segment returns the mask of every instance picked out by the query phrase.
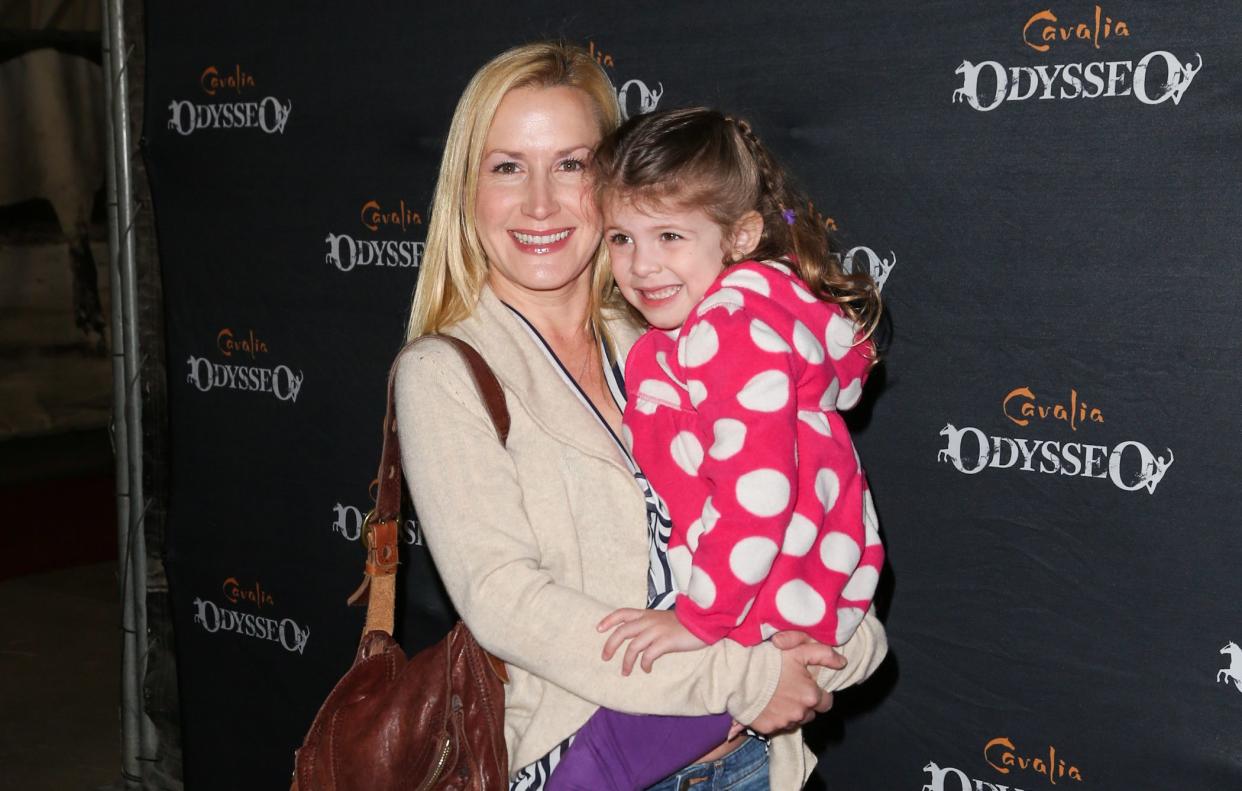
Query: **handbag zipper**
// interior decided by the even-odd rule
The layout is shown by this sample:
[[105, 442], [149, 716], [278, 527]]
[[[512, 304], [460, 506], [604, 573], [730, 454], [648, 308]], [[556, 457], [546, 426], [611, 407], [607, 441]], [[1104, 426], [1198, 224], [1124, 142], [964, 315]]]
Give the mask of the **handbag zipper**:
[[[425, 791], [432, 788], [444, 769], [452, 748], [452, 740], [447, 731], [444, 735], [444, 741], [435, 765], [431, 773], [425, 781], [418, 787], [418, 791]], [[462, 709], [463, 705], [458, 695], [454, 694], [451, 700], [452, 711], [456, 713]]]
[[452, 744], [451, 738], [446, 734], [436, 763], [431, 773], [425, 781], [418, 787], [418, 791], [425, 791], [431, 788], [438, 779], [444, 768], [451, 750]]

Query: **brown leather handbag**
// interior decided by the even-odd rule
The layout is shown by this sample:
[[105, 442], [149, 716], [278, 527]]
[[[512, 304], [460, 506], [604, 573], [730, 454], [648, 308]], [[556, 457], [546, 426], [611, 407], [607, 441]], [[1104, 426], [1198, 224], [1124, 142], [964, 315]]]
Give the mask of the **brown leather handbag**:
[[[301, 748], [296, 751], [292, 791], [332, 791], [405, 789], [459, 791], [498, 791], [508, 787], [508, 761], [503, 729], [505, 665], [484, 651], [460, 621], [443, 640], [408, 659], [393, 637], [397, 543], [403, 481], [393, 396], [393, 374], [390, 378], [376, 507], [363, 526], [368, 551], [364, 582], [350, 598], [350, 604], [367, 603], [366, 626], [352, 667], [335, 686], [319, 710]], [[508, 438], [509, 416], [501, 387], [485, 361], [471, 346], [453, 337], [426, 336], [451, 343], [464, 356], [503, 445]]]

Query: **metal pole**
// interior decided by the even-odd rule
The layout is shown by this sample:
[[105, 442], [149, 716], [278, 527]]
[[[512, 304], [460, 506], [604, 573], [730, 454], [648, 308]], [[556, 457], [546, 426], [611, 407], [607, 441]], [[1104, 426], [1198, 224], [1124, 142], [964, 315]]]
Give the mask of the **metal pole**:
[[123, 29], [123, 1], [103, 0], [103, 42], [107, 128], [110, 154], [107, 158], [109, 211], [110, 281], [112, 285], [112, 341], [114, 368], [114, 437], [117, 455], [118, 538], [123, 640], [121, 691], [122, 774], [126, 788], [142, 788], [144, 776], [143, 758], [153, 758], [157, 748], [156, 735], [143, 711], [142, 691], [147, 651], [146, 614], [146, 560], [143, 527], [142, 407], [137, 322], [137, 294], [133, 242], [133, 206], [130, 160], [131, 143], [126, 63], [128, 58]]

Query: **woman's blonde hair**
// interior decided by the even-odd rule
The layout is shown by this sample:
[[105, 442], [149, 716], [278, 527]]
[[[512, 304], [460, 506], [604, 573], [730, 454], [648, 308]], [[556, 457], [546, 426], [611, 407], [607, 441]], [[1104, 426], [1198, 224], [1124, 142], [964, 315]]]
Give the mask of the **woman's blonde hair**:
[[[616, 93], [609, 79], [592, 55], [580, 47], [562, 42], [539, 42], [516, 47], [498, 55], [476, 72], [458, 102], [451, 122], [432, 203], [425, 247], [407, 329], [407, 340], [439, 331], [467, 317], [473, 310], [486, 278], [487, 260], [474, 222], [478, 180], [487, 135], [500, 102], [510, 90], [527, 87], [572, 87], [583, 91], [592, 101], [602, 137], [621, 123]], [[591, 263], [593, 273], [589, 319], [593, 328], [602, 328], [601, 311], [611, 288], [611, 276], [602, 244]]]

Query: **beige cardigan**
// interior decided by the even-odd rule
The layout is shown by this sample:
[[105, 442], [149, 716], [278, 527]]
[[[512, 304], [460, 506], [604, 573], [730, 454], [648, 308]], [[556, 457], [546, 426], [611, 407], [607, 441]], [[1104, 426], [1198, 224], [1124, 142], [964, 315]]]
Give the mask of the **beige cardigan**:
[[[617, 606], [645, 606], [648, 553], [644, 499], [614, 441], [569, 389], [514, 315], [486, 288], [473, 315], [447, 331], [473, 345], [489, 363], [503, 386], [512, 420], [507, 450], [497, 439], [464, 363], [448, 345], [426, 340], [404, 353], [397, 373], [397, 413], [404, 468], [429, 549], [454, 604], [481, 644], [510, 665], [504, 726], [513, 771], [537, 759], [580, 727], [598, 706], [633, 712], [684, 715], [727, 712], [748, 724], [765, 708], [781, 675], [778, 650], [767, 643], [749, 649], [727, 640], [696, 652], [664, 655], [651, 673], [619, 674], [620, 656], [608, 664], [599, 659], [605, 636], [596, 632], [595, 623]], [[871, 674], [888, 649], [882, 624], [870, 613], [843, 650], [850, 663], [841, 672], [823, 671], [820, 684], [830, 690], [856, 684]], [[771, 746], [772, 789], [799, 789], [815, 763], [796, 732], [775, 737]], [[619, 316], [608, 325], [622, 352], [628, 351], [639, 331]]]

